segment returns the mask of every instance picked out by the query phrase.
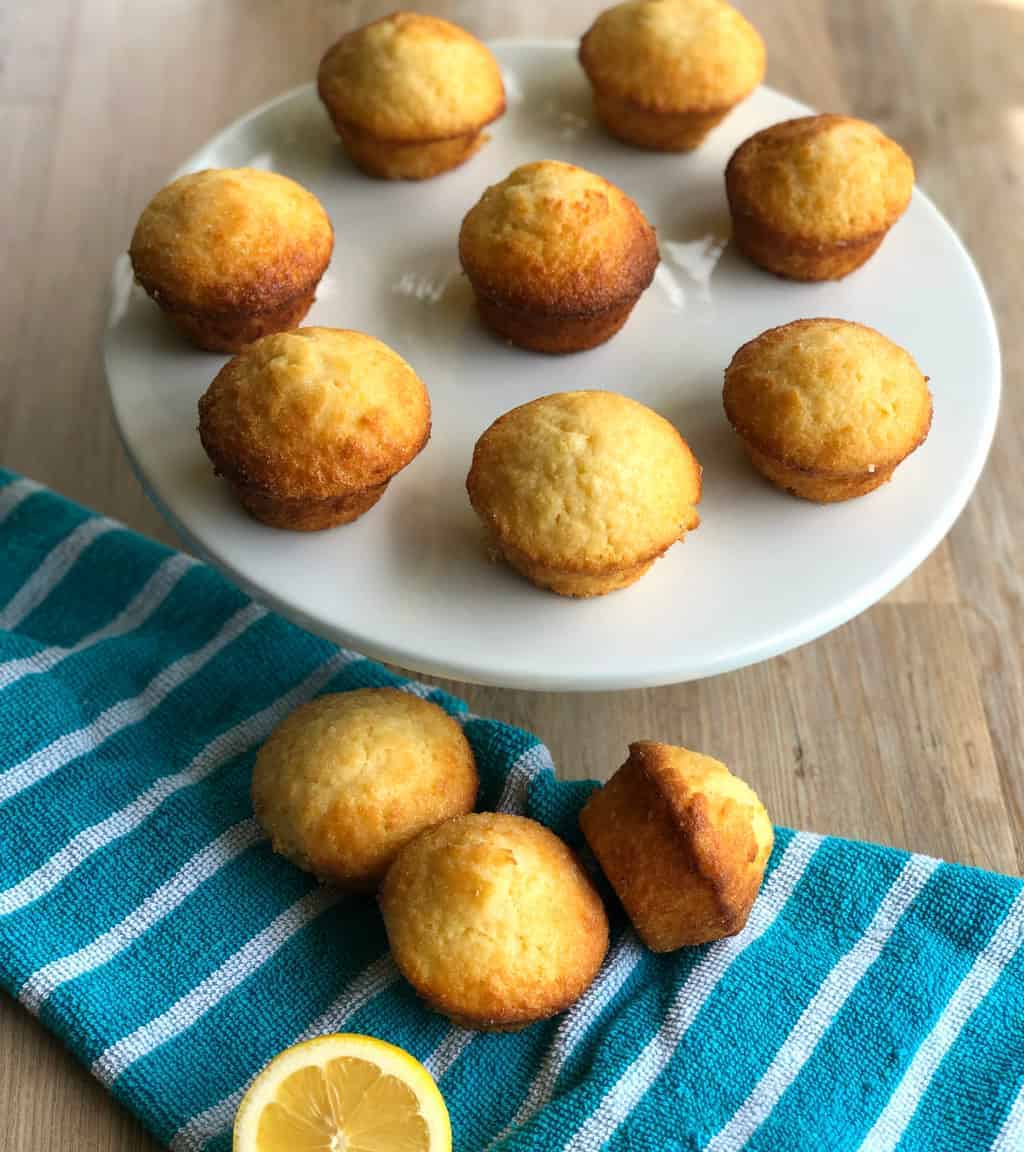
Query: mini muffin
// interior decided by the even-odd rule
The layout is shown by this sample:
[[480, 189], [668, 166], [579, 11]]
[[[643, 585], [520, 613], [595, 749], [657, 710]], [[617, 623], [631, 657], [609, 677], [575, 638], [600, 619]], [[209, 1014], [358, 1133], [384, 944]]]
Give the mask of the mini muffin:
[[251, 345], [224, 366], [199, 402], [199, 434], [217, 473], [224, 476], [247, 511], [270, 526], [300, 530], [317, 530], [352, 521], [378, 502], [392, 477], [412, 461], [429, 439], [431, 412], [427, 391], [408, 363], [380, 341], [358, 332], [315, 327], [267, 336]]
[[458, 723], [435, 704], [395, 689], [381, 687], [322, 696], [297, 708], [275, 729], [256, 757], [251, 794], [257, 821], [271, 839], [274, 850], [321, 879], [348, 888], [375, 888], [400, 850], [424, 830], [473, 810], [478, 784], [473, 753]]
[[467, 483], [471, 503], [487, 529], [496, 552], [534, 584], [566, 596], [588, 597], [623, 588], [640, 578], [667, 549], [700, 523], [696, 507], [701, 495], [701, 469], [685, 441], [668, 421], [635, 400], [610, 392], [584, 391], [551, 395], [511, 410], [493, 423], [476, 444]]
[[379, 896], [390, 946], [397, 966], [426, 1002], [458, 1025], [487, 1030], [512, 1031], [565, 1010], [586, 990], [599, 970], [608, 946], [608, 923], [600, 897], [568, 847], [552, 832], [528, 818], [503, 814], [481, 813], [459, 817], [421, 835], [401, 852], [388, 873]]
[[324, 208], [311, 192], [284, 176], [260, 169], [209, 169], [181, 177], [159, 191], [140, 216], [132, 240], [129, 253], [137, 280], [191, 342], [208, 351], [234, 352], [262, 336], [297, 327], [313, 303], [316, 287], [328, 266], [333, 248], [333, 229]]
[[398, 12], [348, 33], [329, 49], [321, 61], [318, 76], [318, 92], [352, 160], [370, 176], [391, 179], [425, 179], [456, 167], [470, 158], [488, 140], [482, 129], [505, 112], [505, 95], [499, 66], [490, 51], [464, 29], [435, 17], [411, 12]]
[[761, 83], [765, 69], [765, 47], [757, 30], [738, 12], [722, 0], [628, 0], [601, 13], [580, 43], [579, 59], [592, 87], [596, 114], [612, 136], [639, 147], [665, 151], [688, 151], [697, 147], [708, 133]]
[[909, 353], [869, 327], [838, 319], [807, 319], [767, 331], [738, 350], [725, 373], [724, 402], [726, 414], [756, 468], [776, 486], [809, 500], [820, 502], [841, 501], [866, 494], [888, 481], [897, 465], [926, 440], [932, 417], [932, 402], [926, 379]]
[[836, 115], [816, 115], [779, 123], [749, 137], [733, 154], [726, 169], [726, 187], [736, 244], [754, 263], [779, 276], [802, 281], [836, 280], [846, 276], [869, 259], [910, 202], [914, 181], [914, 165], [901, 147], [868, 122]]
[[549, 353], [576, 352], [605, 342], [622, 327], [640, 296], [652, 281], [659, 259], [654, 231], [634, 201], [614, 185], [580, 167], [553, 161], [541, 161], [518, 167], [502, 183], [489, 187], [463, 220], [459, 241], [460, 261], [473, 287], [482, 320], [502, 337], [523, 347]]
[[593, 794], [581, 812], [580, 822], [585, 838], [644, 943], [656, 953], [716, 940], [742, 931], [756, 897], [773, 844], [773, 830], [768, 815], [754, 791], [718, 761], [683, 748], [643, 740], [630, 745], [628, 759], [603, 788]]

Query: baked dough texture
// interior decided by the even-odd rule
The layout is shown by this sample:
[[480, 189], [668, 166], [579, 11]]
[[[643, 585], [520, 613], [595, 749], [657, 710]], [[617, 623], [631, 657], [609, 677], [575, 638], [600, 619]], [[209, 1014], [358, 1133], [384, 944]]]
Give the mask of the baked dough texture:
[[377, 501], [392, 477], [409, 463], [426, 444], [430, 430], [430, 403], [426, 389], [410, 366], [385, 344], [360, 332], [313, 327], [272, 335], [253, 344], [224, 366], [199, 402], [199, 429], [202, 442], [218, 473], [226, 477], [246, 508], [260, 519], [275, 526], [311, 530], [347, 522]]
[[637, 146], [659, 150], [686, 151], [698, 146], [710, 130], [759, 85], [765, 72], [765, 45], [755, 28], [724, 0], [630, 0], [602, 12], [581, 41], [579, 59], [592, 85], [596, 113], [611, 135]]
[[388, 687], [325, 695], [297, 708], [278, 725], [257, 755], [251, 793], [257, 820], [271, 838], [274, 850], [321, 879], [348, 888], [374, 888], [400, 850], [424, 830], [473, 810], [478, 783], [473, 753], [459, 725], [436, 704]]
[[612, 392], [582, 391], [550, 395], [519, 407], [500, 417], [477, 441], [467, 482], [470, 500], [499, 553], [515, 568], [537, 585], [568, 596], [593, 596], [624, 587], [637, 579], [674, 543], [700, 524], [696, 508], [701, 496], [701, 468], [688, 446], [671, 423], [639, 402]]
[[399, 11], [344, 35], [323, 57], [318, 72], [318, 92], [353, 160], [370, 175], [386, 178], [425, 179], [467, 160], [486, 140], [481, 130], [505, 111], [505, 95], [499, 66], [491, 52], [477, 39], [458, 26], [432, 16]]
[[658, 953], [707, 942], [738, 933], [745, 924], [759, 888], [773, 844], [773, 830], [766, 811], [753, 790], [718, 761], [683, 748], [643, 740], [630, 745], [629, 758], [602, 789], [592, 795], [579, 816], [583, 834], [644, 943]]
[[141, 214], [130, 245], [130, 257], [137, 280], [186, 336], [201, 347], [217, 351], [235, 351], [262, 335], [296, 326], [312, 304], [317, 285], [329, 263], [333, 246], [333, 230], [324, 208], [312, 193], [283, 175], [256, 169], [210, 169], [182, 176], [159, 191]]
[[867, 493], [889, 480], [898, 464], [926, 440], [932, 417], [932, 402], [926, 379], [909, 353], [873, 329], [844, 320], [822, 318], [801, 320], [767, 331], [738, 350], [726, 371], [723, 396], [726, 413], [756, 467], [772, 482], [798, 496], [821, 502], [844, 500]]
[[873, 125], [857, 119], [835, 115], [816, 115], [778, 123], [750, 137], [734, 153], [726, 170], [726, 186], [736, 242], [750, 259], [777, 275], [800, 280], [840, 279], [862, 265], [877, 249], [887, 233], [909, 205], [914, 183], [914, 167], [904, 150]]
[[484, 322], [507, 339], [538, 351], [567, 352], [595, 346], [617, 332], [654, 276], [659, 258], [654, 231], [630, 196], [598, 175], [573, 165], [547, 160], [519, 166], [503, 181], [488, 188], [463, 220], [459, 241], [459, 257], [475, 292]]
[[586, 990], [598, 972], [608, 946], [608, 923], [601, 899], [569, 848], [553, 833], [531, 819], [506, 814], [480, 813], [457, 818], [421, 835], [400, 853], [382, 885], [380, 902], [393, 955], [398, 967], [429, 1005], [462, 1026], [492, 1030], [513, 1030], [565, 1010]]

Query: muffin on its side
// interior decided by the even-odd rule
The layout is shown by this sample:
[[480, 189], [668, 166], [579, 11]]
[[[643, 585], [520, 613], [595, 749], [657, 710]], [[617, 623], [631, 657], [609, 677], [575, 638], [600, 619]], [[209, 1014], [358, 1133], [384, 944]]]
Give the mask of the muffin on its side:
[[389, 179], [427, 179], [464, 163], [487, 141], [482, 129], [505, 112], [505, 95], [499, 66], [490, 51], [477, 39], [458, 26], [432, 16], [408, 12], [398, 12], [348, 33], [325, 53], [318, 70], [318, 92], [352, 161], [370, 176]]
[[459, 1026], [509, 1032], [564, 1011], [586, 990], [599, 970], [608, 946], [608, 925], [601, 899], [568, 847], [556, 835], [531, 819], [506, 814], [482, 813], [460, 817], [422, 834], [401, 852], [386, 876], [379, 898], [390, 945], [397, 966], [424, 1000]]
[[932, 403], [927, 381], [910, 354], [870, 327], [838, 319], [806, 319], [769, 330], [739, 349], [726, 370], [723, 395], [725, 411], [755, 467], [776, 486], [809, 500], [821, 502], [841, 501], [868, 493], [891, 479], [894, 469], [926, 439], [932, 418]]
[[459, 258], [474, 290], [482, 320], [499, 335], [523, 347], [550, 353], [575, 352], [604, 343], [622, 327], [640, 296], [652, 281], [659, 258], [654, 231], [633, 200], [615, 186], [585, 169], [556, 161], [542, 161], [519, 166], [502, 183], [489, 187], [463, 220], [459, 240]]
[[815, 115], [779, 123], [749, 137], [733, 154], [726, 169], [726, 188], [736, 244], [754, 263], [782, 277], [805, 281], [841, 279], [868, 261], [910, 202], [914, 181], [914, 166], [902, 148], [870, 123], [839, 115]]
[[473, 754], [459, 724], [435, 704], [389, 687], [324, 695], [297, 708], [275, 728], [257, 756], [252, 779], [252, 798], [257, 822], [270, 835], [274, 849], [320, 879], [348, 888], [373, 888], [402, 848], [424, 830], [473, 810], [478, 784]]
[[497, 553], [534, 584], [566, 596], [581, 597], [600, 595], [625, 587], [639, 579], [668, 548], [700, 523], [696, 508], [701, 496], [701, 469], [685, 441], [668, 421], [635, 400], [611, 392], [583, 391], [549, 395], [512, 410], [495, 421], [477, 442], [466, 484], [471, 503], [487, 529]]
[[358, 332], [312, 327], [265, 337], [248, 347], [223, 367], [199, 402], [199, 434], [217, 473], [226, 477], [239, 500], [254, 517], [274, 527], [310, 531], [350, 522], [377, 503], [392, 477], [412, 461], [430, 437], [430, 403], [426, 389], [409, 365], [382, 342]]
[[250, 168], [206, 170], [182, 176], [158, 192], [140, 216], [129, 249], [136, 279], [190, 341], [208, 351], [232, 352], [267, 334], [297, 327], [313, 303], [317, 286], [330, 261], [333, 245], [332, 225], [318, 199], [301, 185], [279, 174]]
[[761, 83], [765, 69], [765, 45], [754, 27], [724, 0], [630, 0], [602, 12], [580, 43], [579, 59], [592, 87], [596, 114], [612, 136], [639, 147], [667, 151], [688, 151], [697, 147], [708, 133]]
[[718, 761], [683, 748], [643, 740], [630, 745], [628, 759], [602, 789], [592, 795], [580, 813], [580, 824], [588, 843], [644, 943], [656, 953], [716, 940], [742, 931], [756, 897], [773, 844], [773, 829], [767, 813], [753, 790]]

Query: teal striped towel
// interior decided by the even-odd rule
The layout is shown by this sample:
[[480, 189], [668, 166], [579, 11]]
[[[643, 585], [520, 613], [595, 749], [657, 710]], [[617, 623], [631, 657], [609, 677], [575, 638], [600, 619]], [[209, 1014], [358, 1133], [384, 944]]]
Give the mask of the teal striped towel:
[[0, 471], [0, 981], [174, 1152], [229, 1149], [233, 1112], [249, 1079], [279, 1050], [303, 1037], [340, 1029], [377, 1035], [408, 1049], [431, 1068], [451, 1109], [457, 1149], [828, 1150], [1024, 1150], [1024, 893], [1021, 881], [893, 850], [780, 829], [764, 886], [744, 933], [713, 945], [658, 957], [642, 949], [619, 911], [612, 912], [612, 947], [596, 983], [567, 1015], [516, 1034], [473, 1034], [425, 1010], [395, 971], [374, 902], [318, 886], [271, 852], [252, 821], [247, 788], [256, 747], [292, 706], [322, 691], [390, 683], [435, 700], [460, 720], [479, 760], [482, 806], [528, 812], [580, 847], [576, 814], [591, 785], [557, 782], [546, 747], [524, 731], [471, 715], [459, 701], [301, 631], [255, 605], [205, 566], [158, 546], [27, 481]]

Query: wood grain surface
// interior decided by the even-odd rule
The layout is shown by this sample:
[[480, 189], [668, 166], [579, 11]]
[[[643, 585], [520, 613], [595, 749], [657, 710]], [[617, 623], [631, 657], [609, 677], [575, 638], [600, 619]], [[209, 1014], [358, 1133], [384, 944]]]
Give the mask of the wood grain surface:
[[[1004, 401], [996, 443], [977, 493], [948, 538], [918, 572], [874, 609], [822, 640], [762, 665], [705, 682], [647, 691], [571, 696], [451, 686], [477, 710], [530, 728], [546, 740], [566, 777], [605, 776], [622, 760], [628, 740], [645, 737], [683, 743], [721, 757], [757, 788], [778, 823], [889, 843], [1006, 872], [1024, 872], [1024, 386], [1024, 279], [1024, 5], [1015, 0], [739, 0], [768, 41], [768, 82], [820, 109], [854, 113], [874, 121], [909, 148], [923, 186], [962, 235], [989, 287], [1004, 343]], [[98, 352], [111, 264], [125, 249], [138, 212], [171, 170], [211, 134], [254, 105], [313, 76], [320, 53], [343, 30], [389, 11], [395, 4], [290, 0], [4, 0], [0, 5], [0, 139], [4, 140], [0, 301], [0, 461], [153, 536], [175, 542], [133, 478], [112, 426]], [[0, 995], [0, 1151], [69, 1147], [131, 1150], [156, 1146], [24, 1010]], [[482, 36], [576, 37], [602, 5], [585, 0], [497, 2], [409, 4], [455, 20]]]

